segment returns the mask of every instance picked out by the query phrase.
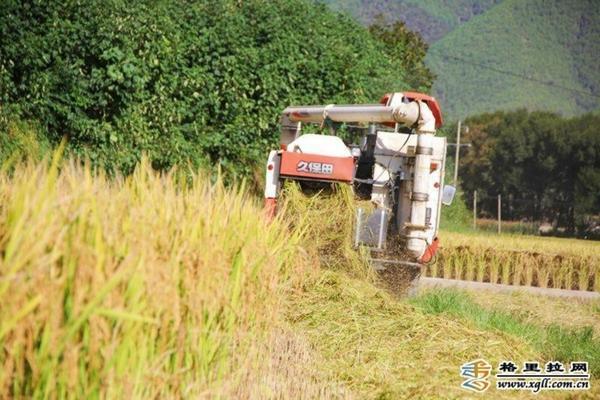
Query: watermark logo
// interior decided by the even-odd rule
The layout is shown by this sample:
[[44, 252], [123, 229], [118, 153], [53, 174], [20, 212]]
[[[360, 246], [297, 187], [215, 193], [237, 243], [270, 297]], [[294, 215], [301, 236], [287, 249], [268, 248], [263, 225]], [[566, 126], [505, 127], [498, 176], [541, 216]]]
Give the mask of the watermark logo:
[[536, 361], [527, 361], [520, 364], [507, 360], [499, 362], [497, 366], [497, 373], [492, 375], [492, 365], [482, 358], [461, 365], [460, 376], [465, 378], [461, 385], [464, 389], [477, 392], [484, 392], [489, 388], [491, 379], [496, 379], [495, 386], [497, 390], [526, 390], [535, 393], [545, 390], [590, 390], [590, 375], [588, 363], [584, 361], [574, 361], [567, 364], [557, 361], [549, 361], [544, 364]]
[[544, 364], [534, 361], [525, 361], [520, 368], [514, 361], [501, 361], [498, 366], [498, 372], [496, 376], [496, 388], [499, 390], [528, 390], [534, 393], [538, 393], [543, 390], [589, 390], [590, 386], [590, 375], [587, 362], [581, 361], [570, 362], [568, 365], [558, 361], [550, 361]]
[[463, 364], [460, 369], [460, 377], [466, 378], [461, 385], [462, 388], [477, 392], [484, 392], [490, 385], [489, 378], [491, 373], [492, 367], [488, 362], [482, 359], [476, 360]]

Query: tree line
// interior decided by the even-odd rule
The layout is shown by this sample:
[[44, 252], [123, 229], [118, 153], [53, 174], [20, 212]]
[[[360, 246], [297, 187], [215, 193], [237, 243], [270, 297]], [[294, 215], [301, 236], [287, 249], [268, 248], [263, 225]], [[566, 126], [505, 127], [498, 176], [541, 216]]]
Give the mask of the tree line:
[[[57, 1], [5, 0], [0, 6], [0, 162], [16, 148], [27, 148], [33, 140], [51, 148], [67, 136], [67, 151], [111, 171], [130, 172], [145, 152], [156, 169], [167, 169], [180, 163], [211, 168], [218, 164], [223, 170], [236, 174], [250, 174], [255, 165], [264, 163], [266, 151], [277, 143], [279, 112], [290, 104], [377, 102], [385, 91], [428, 90], [431, 85], [430, 74], [415, 80], [414, 71], [426, 71], [423, 62], [426, 44], [399, 23], [391, 27], [370, 31], [351, 18], [308, 0], [188, 1], [121, 0], [77, 2]], [[14, 122], [28, 122], [27, 132], [35, 131], [34, 137], [19, 135]]]
[[583, 232], [590, 227], [591, 217], [600, 215], [600, 115], [588, 114], [571, 118], [565, 118], [553, 113], [518, 110], [511, 112], [500, 112], [484, 114], [466, 119], [465, 123], [469, 128], [467, 132], [463, 131], [461, 141], [472, 146], [462, 150], [460, 162], [460, 183], [467, 199], [471, 199], [476, 189], [479, 197], [478, 207], [483, 214], [493, 216], [497, 211], [497, 195], [501, 194], [503, 198], [502, 215], [508, 219], [521, 219], [551, 222], [555, 228], [563, 228], [569, 233]]

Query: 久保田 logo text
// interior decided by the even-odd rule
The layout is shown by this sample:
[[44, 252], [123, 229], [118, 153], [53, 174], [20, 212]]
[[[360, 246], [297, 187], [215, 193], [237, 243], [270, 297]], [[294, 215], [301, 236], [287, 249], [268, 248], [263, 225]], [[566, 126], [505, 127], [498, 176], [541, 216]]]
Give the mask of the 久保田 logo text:
[[317, 162], [301, 161], [298, 162], [296, 170], [297, 169], [298, 172], [302, 172], [319, 174], [332, 175], [334, 167], [333, 164]]

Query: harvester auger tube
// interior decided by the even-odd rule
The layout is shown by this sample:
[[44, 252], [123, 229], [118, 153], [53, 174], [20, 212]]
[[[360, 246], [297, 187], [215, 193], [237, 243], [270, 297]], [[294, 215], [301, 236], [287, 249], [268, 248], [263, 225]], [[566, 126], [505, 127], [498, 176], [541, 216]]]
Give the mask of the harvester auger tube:
[[[342, 182], [355, 185], [360, 198], [370, 198], [378, 211], [378, 223], [373, 222], [375, 217], [363, 223], [357, 220], [357, 244], [374, 244], [379, 251], [386, 246], [381, 239], [387, 237], [387, 227], [393, 225], [398, 236], [402, 238], [404, 249], [416, 262], [429, 262], [433, 257], [438, 245], [437, 233], [443, 184], [446, 144], [445, 138], [435, 138], [436, 129], [443, 123], [439, 106], [435, 98], [419, 93], [406, 92], [385, 94], [379, 104], [290, 106], [281, 113], [280, 150], [271, 151], [267, 162], [265, 200], [269, 215], [274, 215], [281, 181], [285, 179], [325, 182]], [[324, 126], [326, 122], [363, 124], [372, 127], [363, 139], [362, 145], [347, 145], [338, 137], [331, 135], [302, 134], [302, 125], [312, 123]], [[378, 243], [370, 242], [368, 232], [358, 232], [367, 229], [377, 229]], [[411, 133], [399, 133], [398, 125], [409, 127]], [[376, 131], [375, 126], [382, 128]]]

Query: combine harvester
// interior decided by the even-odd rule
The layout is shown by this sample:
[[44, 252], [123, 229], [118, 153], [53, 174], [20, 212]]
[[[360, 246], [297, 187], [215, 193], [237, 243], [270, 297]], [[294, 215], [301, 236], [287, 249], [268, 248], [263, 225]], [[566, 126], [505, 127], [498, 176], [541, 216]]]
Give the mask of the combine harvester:
[[[433, 259], [439, 245], [438, 231], [441, 203], [450, 204], [456, 190], [450, 186], [443, 187], [446, 147], [446, 137], [435, 137], [436, 128], [442, 126], [442, 115], [438, 104], [434, 98], [420, 93], [407, 92], [386, 94], [379, 104], [346, 105], [295, 106], [286, 108], [281, 116], [280, 150], [271, 150], [267, 163], [265, 195], [266, 206], [271, 215], [276, 213], [277, 201], [283, 179], [299, 181], [306, 187], [343, 183], [353, 186], [357, 199], [372, 201], [374, 208], [357, 210], [354, 239], [354, 245], [369, 247], [374, 267], [383, 271], [394, 265], [420, 267]], [[344, 124], [359, 124], [363, 129], [361, 143], [347, 145], [334, 131]], [[303, 124], [309, 123], [332, 127], [334, 135], [302, 133]]]

